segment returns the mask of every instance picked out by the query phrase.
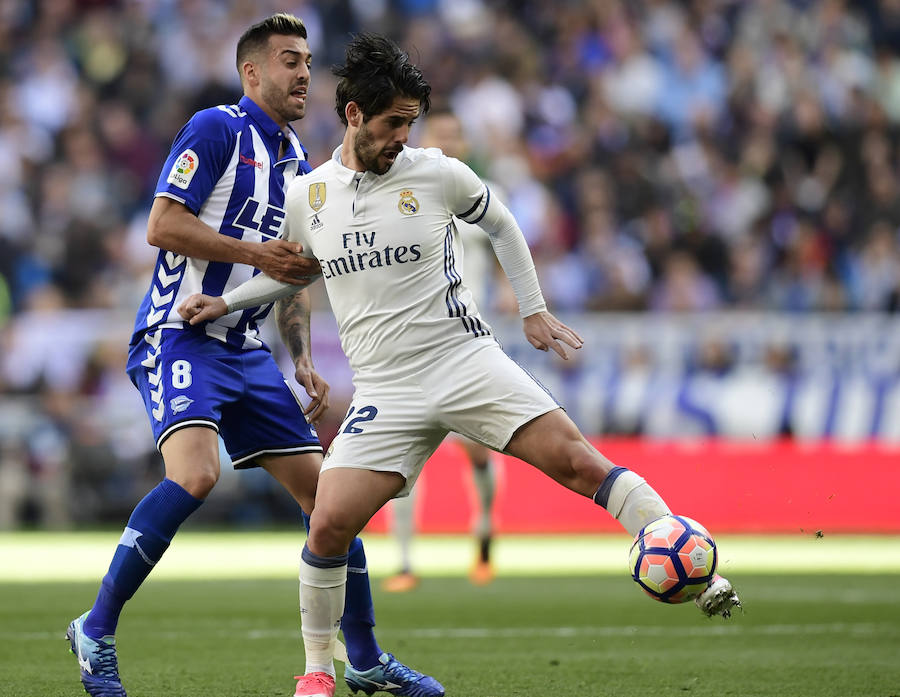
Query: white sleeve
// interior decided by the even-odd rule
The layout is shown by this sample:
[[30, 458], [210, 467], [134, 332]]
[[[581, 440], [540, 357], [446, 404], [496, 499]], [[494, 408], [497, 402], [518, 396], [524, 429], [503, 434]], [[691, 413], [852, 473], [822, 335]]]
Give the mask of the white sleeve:
[[257, 307], [291, 295], [302, 288], [294, 284], [279, 282], [269, 277], [263, 273], [259, 273], [243, 283], [222, 295], [227, 307], [227, 313], [252, 307]]
[[[261, 272], [238, 286], [223, 294], [222, 298], [226, 303], [227, 313], [267, 304], [295, 293], [303, 287], [298, 285], [277, 281]], [[284, 223], [286, 227], [284, 239], [291, 241], [301, 241], [292, 237], [291, 229], [286, 218]]]
[[514, 217], [501, 201], [491, 197], [491, 191], [466, 164], [452, 158], [445, 158], [451, 173], [451, 185], [447, 187], [448, 201], [452, 213], [466, 222], [478, 225], [488, 234], [491, 244], [504, 272], [509, 279], [519, 306], [519, 313], [523, 318], [547, 309], [539, 284], [533, 261], [525, 238]]

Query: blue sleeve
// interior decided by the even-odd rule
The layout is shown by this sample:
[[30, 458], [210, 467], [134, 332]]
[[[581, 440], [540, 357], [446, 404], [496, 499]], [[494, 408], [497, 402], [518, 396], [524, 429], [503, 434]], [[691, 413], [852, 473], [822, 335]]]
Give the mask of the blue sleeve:
[[198, 213], [224, 172], [233, 153], [237, 137], [236, 130], [229, 121], [235, 118], [227, 111], [216, 107], [197, 112], [178, 133], [160, 175], [156, 189], [156, 195], [165, 194], [184, 203], [193, 213]]

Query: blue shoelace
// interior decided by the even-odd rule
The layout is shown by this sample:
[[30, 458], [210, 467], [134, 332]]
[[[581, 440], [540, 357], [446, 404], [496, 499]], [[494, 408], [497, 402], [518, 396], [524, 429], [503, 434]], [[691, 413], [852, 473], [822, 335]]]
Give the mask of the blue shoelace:
[[416, 682], [422, 678], [423, 674], [401, 663], [391, 655], [391, 659], [384, 668], [385, 676], [409, 682]]
[[104, 642], [100, 640], [92, 640], [96, 642], [97, 650], [93, 657], [96, 660], [91, 660], [91, 666], [93, 670], [92, 676], [102, 678], [114, 678], [118, 681], [118, 672], [117, 659], [115, 645]]

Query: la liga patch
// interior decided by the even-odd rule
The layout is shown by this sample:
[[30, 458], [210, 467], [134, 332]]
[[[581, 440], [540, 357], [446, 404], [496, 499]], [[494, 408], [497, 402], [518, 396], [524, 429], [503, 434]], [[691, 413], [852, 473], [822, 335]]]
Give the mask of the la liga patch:
[[185, 149], [178, 157], [175, 161], [168, 177], [167, 182], [185, 190], [187, 189], [191, 181], [199, 166], [199, 159], [196, 153], [190, 149]]

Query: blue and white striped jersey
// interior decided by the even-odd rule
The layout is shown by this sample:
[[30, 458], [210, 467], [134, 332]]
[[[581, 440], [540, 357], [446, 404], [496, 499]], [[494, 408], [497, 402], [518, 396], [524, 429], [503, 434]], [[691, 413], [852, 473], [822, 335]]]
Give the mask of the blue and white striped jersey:
[[[224, 235], [255, 242], [284, 237], [284, 204], [286, 188], [293, 178], [311, 171], [307, 155], [294, 131], [290, 129], [288, 149], [279, 161], [278, 154], [284, 136], [278, 125], [245, 95], [237, 105], [222, 105], [197, 112], [177, 135], [158, 181], [155, 196], [166, 196], [184, 204], [204, 222]], [[188, 327], [177, 311], [178, 305], [191, 294], [200, 292], [216, 296], [246, 281], [259, 271], [247, 265], [205, 261], [161, 250], [158, 255], [150, 287], [138, 311], [131, 343], [146, 341], [151, 356], [159, 343], [160, 329]], [[225, 316], [205, 325], [206, 334], [238, 348], [257, 348], [263, 346], [258, 328], [271, 309], [270, 303]]]

